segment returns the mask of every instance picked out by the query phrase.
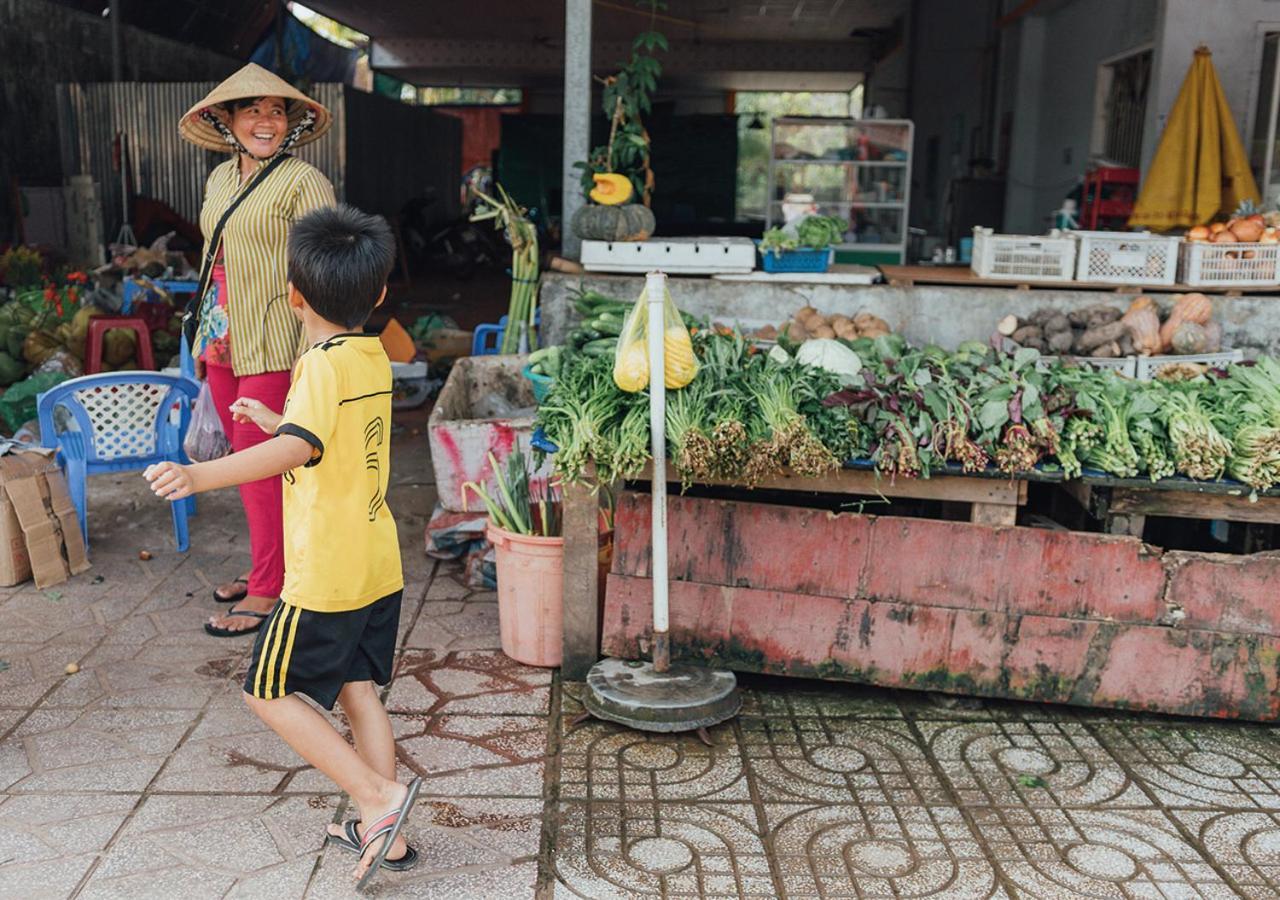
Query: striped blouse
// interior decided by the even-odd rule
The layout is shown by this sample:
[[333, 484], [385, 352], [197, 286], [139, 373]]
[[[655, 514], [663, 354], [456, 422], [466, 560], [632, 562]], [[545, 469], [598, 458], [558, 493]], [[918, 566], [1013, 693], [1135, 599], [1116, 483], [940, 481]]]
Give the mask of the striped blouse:
[[[226, 271], [233, 371], [239, 376], [291, 370], [302, 348], [301, 326], [287, 304], [286, 242], [291, 224], [307, 212], [336, 203], [333, 187], [319, 170], [294, 156], [281, 164], [232, 214], [223, 230], [222, 245]], [[207, 240], [224, 212], [242, 189], [238, 154], [214, 169], [207, 181], [199, 225]]]

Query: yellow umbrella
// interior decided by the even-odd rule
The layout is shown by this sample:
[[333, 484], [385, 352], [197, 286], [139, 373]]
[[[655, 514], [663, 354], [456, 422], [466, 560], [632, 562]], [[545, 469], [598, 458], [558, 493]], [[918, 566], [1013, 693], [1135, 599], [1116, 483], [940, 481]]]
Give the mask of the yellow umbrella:
[[1195, 52], [1193, 62], [1168, 118], [1157, 150], [1141, 189], [1129, 225], [1164, 230], [1208, 223], [1219, 212], [1230, 216], [1243, 200], [1259, 201], [1259, 191], [1208, 50], [1202, 45]]

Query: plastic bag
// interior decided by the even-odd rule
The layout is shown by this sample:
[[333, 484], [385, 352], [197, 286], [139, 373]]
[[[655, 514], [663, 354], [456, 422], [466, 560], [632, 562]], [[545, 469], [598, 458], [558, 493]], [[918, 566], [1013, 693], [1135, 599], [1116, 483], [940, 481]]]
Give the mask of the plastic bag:
[[195, 462], [207, 462], [228, 455], [231, 451], [231, 447], [216, 409], [208, 382], [204, 382], [193, 408], [190, 424], [184, 442], [184, 449], [188, 457]]
[[31, 376], [25, 380], [9, 388], [0, 399], [0, 415], [10, 433], [16, 432], [27, 422], [36, 417], [38, 395], [67, 380], [69, 376], [60, 372], [42, 372]]
[[[648, 386], [650, 376], [647, 341], [648, 329], [648, 301], [646, 288], [628, 313], [616, 346], [613, 376], [616, 385], [625, 392], [635, 393]], [[690, 383], [696, 375], [698, 367], [689, 332], [668, 290], [663, 303], [664, 382], [666, 389], [679, 389]]]

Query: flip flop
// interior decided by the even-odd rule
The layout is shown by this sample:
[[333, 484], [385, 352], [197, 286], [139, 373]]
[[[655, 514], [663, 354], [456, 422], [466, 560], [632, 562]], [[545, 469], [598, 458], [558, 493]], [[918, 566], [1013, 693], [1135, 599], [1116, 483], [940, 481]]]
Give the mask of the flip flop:
[[225, 596], [219, 593], [216, 588], [212, 593], [216, 602], [221, 603], [235, 603], [247, 596], [248, 592], [248, 581], [244, 578], [234, 578], [230, 584], [244, 585], [244, 589], [230, 596]]
[[234, 630], [212, 625], [208, 622], [204, 623], [204, 629], [210, 636], [225, 638], [252, 634], [260, 630], [265, 620], [269, 618], [270, 613], [261, 613], [256, 611], [231, 609], [225, 615], [226, 617], [241, 616], [259, 619], [256, 624], [249, 628], [238, 630]]
[[[357, 826], [360, 820], [350, 819], [342, 824], [344, 834], [342, 836], [326, 833], [327, 840], [344, 850], [356, 853], [360, 853], [360, 839]], [[406, 852], [402, 857], [395, 859], [384, 859], [381, 867], [392, 871], [406, 871], [416, 866], [419, 860], [419, 854], [413, 847], [406, 844]]]
[[362, 858], [372, 842], [381, 837], [385, 838], [369, 866], [356, 885], [356, 892], [362, 891], [382, 866], [393, 843], [400, 833], [420, 790], [422, 782], [420, 777], [415, 777], [408, 786], [405, 798], [399, 808], [386, 814], [370, 825], [360, 845], [360, 854]]

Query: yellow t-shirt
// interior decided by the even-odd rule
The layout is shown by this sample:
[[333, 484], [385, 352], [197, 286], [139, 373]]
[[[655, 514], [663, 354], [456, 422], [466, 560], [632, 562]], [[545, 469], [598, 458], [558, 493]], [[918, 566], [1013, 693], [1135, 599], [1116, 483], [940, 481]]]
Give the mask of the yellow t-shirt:
[[292, 435], [307, 441], [314, 449], [310, 462], [284, 475], [283, 504], [286, 573], [282, 599], [290, 605], [321, 612], [342, 612], [360, 608], [404, 588], [395, 522], [385, 500], [388, 483], [392, 379], [389, 361], [377, 335], [341, 334], [309, 348], [298, 361], [277, 435]]

